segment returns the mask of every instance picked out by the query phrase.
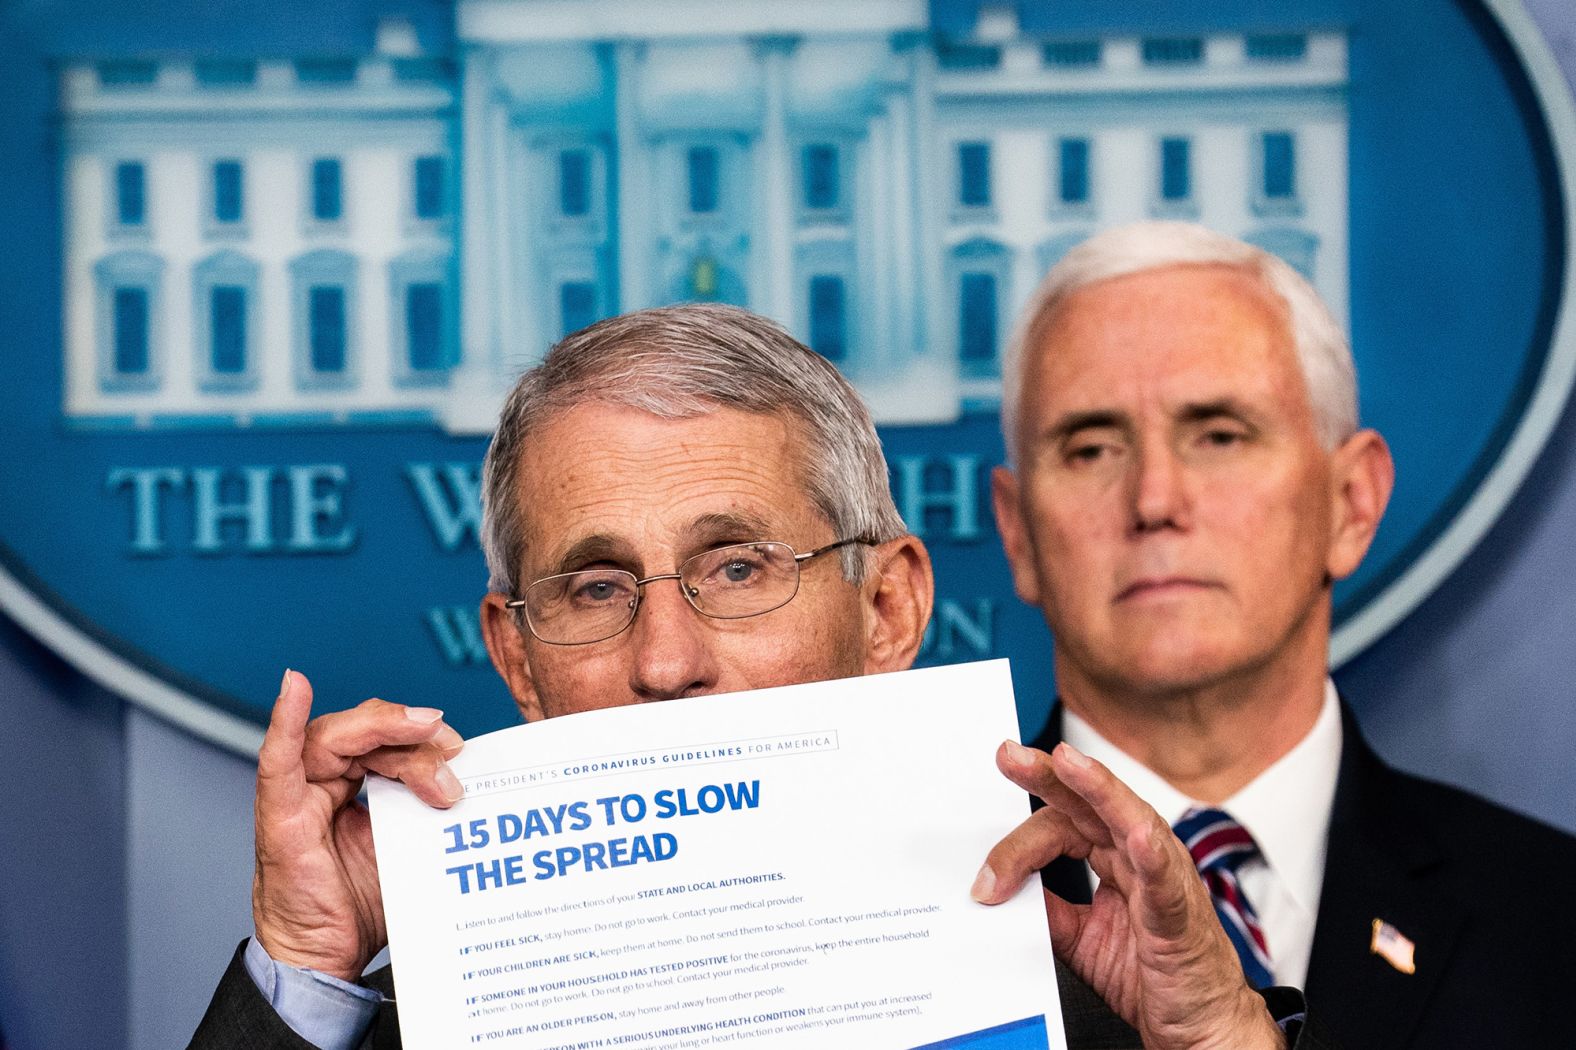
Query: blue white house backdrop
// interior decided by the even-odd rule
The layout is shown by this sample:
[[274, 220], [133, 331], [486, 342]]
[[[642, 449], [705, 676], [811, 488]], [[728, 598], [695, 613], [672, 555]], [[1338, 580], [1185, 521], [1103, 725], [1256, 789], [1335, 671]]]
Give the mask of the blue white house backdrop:
[[441, 706], [466, 735], [505, 725], [514, 714], [480, 639], [479, 464], [503, 394], [562, 335], [617, 312], [690, 300], [734, 302], [775, 318], [846, 372], [875, 409], [903, 518], [933, 551], [939, 593], [921, 663], [1010, 656], [1024, 732], [1042, 725], [1055, 688], [1042, 616], [1016, 600], [990, 519], [988, 474], [999, 459], [1000, 356], [1013, 320], [1048, 267], [1094, 230], [1154, 216], [1192, 219], [1266, 247], [1306, 274], [1353, 333], [1365, 419], [1386, 434], [1400, 466], [1396, 496], [1367, 561], [1336, 589], [1334, 659], [1355, 653], [1422, 601], [1493, 522], [1540, 450], [1576, 375], [1568, 203], [1576, 192], [1571, 96], [1517, 0], [400, 0], [235, 0], [220, 7], [179, 0], [51, 2], [0, 7], [0, 136], [0, 222], [15, 232], [0, 260], [0, 327], [13, 347], [0, 402], [0, 490], [26, 497], [0, 500], [0, 608], [86, 673], [168, 718], [245, 752], [254, 746], [283, 666], [308, 673], [324, 711], [375, 696]]
[[1348, 303], [1347, 50], [1345, 32], [1290, 26], [1264, 32], [1050, 36], [1022, 31], [1013, 5], [985, 6], [967, 35], [934, 34], [920, 0], [798, 3], [744, 0], [684, 12], [638, 0], [459, 0], [454, 53], [430, 53], [408, 19], [384, 17], [372, 53], [285, 58], [75, 61], [62, 68], [66, 419], [74, 426], [114, 429], [362, 426], [425, 422], [454, 434], [487, 434], [512, 379], [564, 334], [619, 311], [696, 299], [734, 303], [774, 317], [848, 373], [884, 424], [938, 423], [998, 407], [1000, 353], [1011, 320], [1042, 275], [1068, 248], [1100, 227], [1154, 216], [1194, 219], [1277, 252], [1311, 279], [1344, 322]]

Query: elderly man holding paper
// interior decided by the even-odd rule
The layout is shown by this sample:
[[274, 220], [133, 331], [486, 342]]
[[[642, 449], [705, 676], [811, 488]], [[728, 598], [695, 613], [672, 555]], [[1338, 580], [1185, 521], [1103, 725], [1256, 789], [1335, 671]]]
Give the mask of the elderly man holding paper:
[[[604, 708], [906, 669], [915, 658], [931, 608], [932, 582], [927, 552], [895, 513], [877, 435], [861, 402], [835, 369], [769, 321], [726, 307], [686, 305], [616, 317], [570, 336], [521, 380], [506, 403], [485, 466], [484, 542], [492, 579], [481, 618], [491, 658], [527, 721]], [[259, 758], [253, 938], [239, 949], [192, 1044], [199, 1047], [398, 1046], [387, 971], [357, 981], [387, 938], [368, 815], [356, 797], [368, 771], [400, 781], [429, 806], [448, 808], [464, 793], [448, 762], [463, 746], [439, 710], [375, 701], [308, 721], [313, 695], [303, 674], [286, 672]], [[1050, 756], [1008, 743], [996, 755], [1001, 772], [1048, 803], [1032, 829], [1036, 847], [1086, 859], [1102, 878], [1101, 891], [1069, 931], [1077, 977], [1061, 973], [1070, 1046], [1116, 1046], [1130, 1024], [1150, 1047], [1284, 1046], [1288, 1029], [1247, 985], [1187, 855], [1162, 821], [1100, 766], [1063, 747]], [[1302, 1026], [1297, 1045], [1314, 1046], [1312, 1027]]]

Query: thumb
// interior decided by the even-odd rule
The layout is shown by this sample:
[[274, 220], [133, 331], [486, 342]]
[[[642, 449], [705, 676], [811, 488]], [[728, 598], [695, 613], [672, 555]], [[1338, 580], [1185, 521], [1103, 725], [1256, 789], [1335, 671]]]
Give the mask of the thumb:
[[266, 733], [258, 755], [258, 779], [257, 802], [259, 810], [282, 807], [291, 808], [300, 802], [305, 788], [303, 753], [307, 725], [313, 698], [312, 688], [305, 676], [287, 669], [284, 674]]

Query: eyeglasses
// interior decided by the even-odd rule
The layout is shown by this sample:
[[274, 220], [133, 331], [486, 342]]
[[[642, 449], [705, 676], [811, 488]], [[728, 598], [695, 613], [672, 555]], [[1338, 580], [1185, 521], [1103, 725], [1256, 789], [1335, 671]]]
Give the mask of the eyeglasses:
[[678, 580], [682, 595], [698, 613], [717, 619], [737, 619], [760, 615], [782, 607], [795, 597], [800, 583], [800, 565], [823, 554], [856, 543], [874, 546], [874, 541], [850, 537], [798, 554], [788, 544], [772, 541], [737, 544], [710, 550], [686, 559], [675, 572], [638, 579], [633, 573], [615, 569], [593, 569], [547, 576], [528, 585], [522, 597], [506, 600], [506, 608], [523, 609], [531, 634], [545, 643], [563, 645], [589, 644], [615, 636], [633, 624], [646, 584], [662, 580]]

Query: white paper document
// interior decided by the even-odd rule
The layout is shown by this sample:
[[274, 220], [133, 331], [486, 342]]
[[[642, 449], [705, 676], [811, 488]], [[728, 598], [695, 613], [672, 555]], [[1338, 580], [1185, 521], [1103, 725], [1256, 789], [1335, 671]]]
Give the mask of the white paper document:
[[1018, 730], [1005, 660], [594, 711], [520, 726], [471, 740], [451, 764], [467, 796], [446, 812], [427, 807], [397, 783], [372, 777], [369, 794], [403, 1040], [407, 1050], [467, 1046], [522, 1048], [859, 1047], [880, 1050], [938, 1046], [1000, 1050], [1066, 1047], [1038, 879], [1006, 904], [988, 908], [971, 901], [968, 888], [991, 846], [1028, 815], [1026, 798], [994, 768], [994, 751]]

